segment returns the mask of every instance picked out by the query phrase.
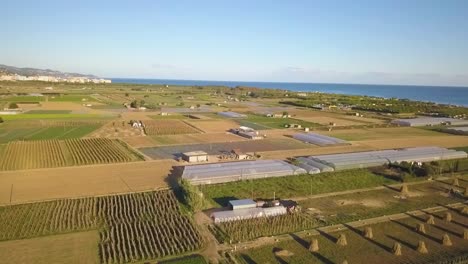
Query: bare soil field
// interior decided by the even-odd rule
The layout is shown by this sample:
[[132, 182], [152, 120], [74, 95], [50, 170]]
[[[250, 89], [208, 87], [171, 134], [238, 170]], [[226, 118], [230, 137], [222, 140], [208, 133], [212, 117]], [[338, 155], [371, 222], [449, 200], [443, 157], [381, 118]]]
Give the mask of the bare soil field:
[[331, 122], [336, 123], [337, 126], [362, 125], [365, 124], [379, 124], [384, 122], [383, 120], [371, 118], [354, 116], [341, 114], [322, 111], [316, 110], [311, 110], [295, 109], [288, 112], [294, 116], [294, 118], [300, 119], [311, 122], [327, 125]]
[[97, 231], [89, 231], [87, 232], [73, 233], [18, 240], [0, 242], [0, 262], [5, 263], [33, 263], [38, 264], [61, 263], [79, 264], [84, 263], [100, 263], [97, 249], [99, 241], [99, 235]]
[[153, 120], [150, 116], [150, 115], [154, 115], [157, 113], [155, 112], [143, 112], [145, 111], [139, 112], [130, 111], [126, 112], [122, 112], [121, 115], [121, 119], [126, 120]]
[[154, 161], [127, 163], [104, 165], [97, 165], [77, 167], [67, 167], [51, 169], [26, 170], [20, 171], [0, 172], [0, 204], [18, 203], [53, 199], [78, 197], [121, 193], [135, 191], [151, 190], [168, 187], [168, 176], [171, 172], [172, 166], [177, 164], [171, 160], [162, 160], [160, 161]]
[[125, 137], [119, 138], [128, 144], [129, 145], [135, 148], [139, 148], [157, 146], [158, 144], [154, 139], [153, 141], [152, 137], [144, 136], [133, 136], [131, 137]]
[[373, 150], [373, 148], [369, 146], [358, 143], [354, 143], [350, 145], [331, 146], [327, 147], [312, 147], [314, 145], [309, 145], [311, 147], [307, 148], [291, 150], [271, 151], [263, 151], [258, 153], [262, 155], [264, 159], [285, 159], [291, 157], [303, 156], [318, 155], [327, 154], [344, 153]]
[[195, 134], [177, 135], [157, 136], [151, 138], [157, 143], [152, 146], [173, 145], [193, 144], [204, 143], [213, 143], [228, 142], [247, 141], [248, 139], [235, 135], [231, 133], [226, 132], [224, 133], [213, 133]]
[[429, 136], [425, 137], [405, 138], [392, 138], [376, 140], [368, 140], [360, 141], [359, 143], [365, 146], [368, 146], [374, 149], [387, 149], [409, 147], [428, 146], [432, 146], [449, 147], [447, 148], [464, 146], [468, 145], [468, 137], [464, 136], [456, 136], [448, 135], [446, 136]]
[[232, 128], [236, 128], [240, 126], [235, 122], [231, 120], [191, 120], [186, 122], [189, 123], [206, 133], [214, 133], [225, 132]]
[[433, 131], [418, 128], [404, 127], [391, 127], [389, 128], [367, 128], [349, 129], [326, 131], [319, 131], [315, 132], [318, 133], [346, 140], [353, 141], [371, 140], [378, 139], [406, 138], [415, 138], [431, 136], [442, 136], [446, 134]]

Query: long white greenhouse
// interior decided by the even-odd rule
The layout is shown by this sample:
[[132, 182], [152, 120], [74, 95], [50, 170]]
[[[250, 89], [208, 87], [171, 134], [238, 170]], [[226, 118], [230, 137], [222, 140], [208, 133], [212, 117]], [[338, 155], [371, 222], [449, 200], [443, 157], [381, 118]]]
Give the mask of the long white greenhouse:
[[244, 114], [237, 113], [235, 112], [226, 111], [224, 112], [219, 112], [216, 114], [223, 116], [223, 117], [232, 118], [243, 118], [248, 117]]
[[187, 179], [193, 184], [199, 185], [200, 184], [211, 184], [229, 182], [250, 179], [277, 177], [303, 174], [307, 174], [306, 170], [283, 161], [279, 160], [259, 160], [255, 161], [248, 161], [234, 162], [220, 163], [185, 166], [182, 176], [183, 179]]
[[334, 145], [341, 144], [347, 144], [347, 142], [343, 140], [336, 138], [318, 134], [316, 133], [300, 133], [293, 135], [293, 139], [294, 138], [303, 142], [312, 144], [320, 146]]
[[417, 147], [413, 148], [362, 152], [313, 156], [306, 158], [298, 159], [299, 165], [297, 166], [304, 167], [300, 164], [305, 164], [310, 166], [314, 166], [311, 162], [316, 162], [331, 167], [336, 171], [350, 169], [372, 167], [397, 162], [428, 162], [440, 160], [467, 158], [468, 156], [466, 152], [437, 147]]

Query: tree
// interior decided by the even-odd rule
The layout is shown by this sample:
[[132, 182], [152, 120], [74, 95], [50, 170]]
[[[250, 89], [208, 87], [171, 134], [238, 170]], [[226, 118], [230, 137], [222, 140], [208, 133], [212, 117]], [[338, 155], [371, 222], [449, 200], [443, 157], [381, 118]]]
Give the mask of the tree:
[[10, 103], [9, 108], [11, 109], [15, 109], [19, 108], [17, 104], [15, 103]]
[[186, 204], [191, 211], [196, 212], [201, 211], [205, 206], [206, 201], [205, 200], [203, 196], [203, 193], [199, 190], [197, 186], [193, 186], [190, 182], [184, 179], [183, 179], [181, 180], [180, 181], [180, 186], [182, 190], [183, 199]]

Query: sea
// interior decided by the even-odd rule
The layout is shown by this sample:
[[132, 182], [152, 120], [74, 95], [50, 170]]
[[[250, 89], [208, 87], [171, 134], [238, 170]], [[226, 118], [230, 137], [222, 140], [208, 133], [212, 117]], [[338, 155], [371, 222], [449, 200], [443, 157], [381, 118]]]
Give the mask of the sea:
[[317, 92], [352, 95], [361, 95], [374, 96], [386, 98], [393, 98], [406, 99], [456, 105], [468, 107], [468, 87], [440, 86], [392, 85], [356, 84], [311, 83], [273, 82], [252, 82], [230, 81], [216, 81], [161, 79], [134, 79], [112, 78], [113, 83], [151, 84], [179, 85], [188, 86], [224, 86], [231, 87], [242, 86], [279, 89], [300, 92]]

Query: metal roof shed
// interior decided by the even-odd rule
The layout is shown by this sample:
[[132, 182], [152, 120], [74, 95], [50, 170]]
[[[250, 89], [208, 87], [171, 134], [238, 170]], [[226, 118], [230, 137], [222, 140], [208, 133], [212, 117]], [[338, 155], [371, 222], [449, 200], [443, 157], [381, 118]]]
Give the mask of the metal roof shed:
[[251, 208], [255, 208], [257, 204], [256, 203], [256, 202], [251, 199], [243, 199], [241, 200], [233, 200], [229, 201], [229, 207], [233, 210]]

